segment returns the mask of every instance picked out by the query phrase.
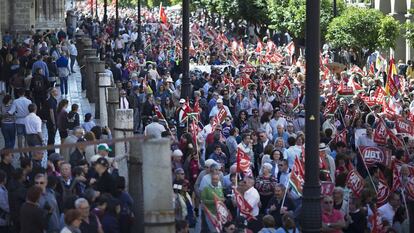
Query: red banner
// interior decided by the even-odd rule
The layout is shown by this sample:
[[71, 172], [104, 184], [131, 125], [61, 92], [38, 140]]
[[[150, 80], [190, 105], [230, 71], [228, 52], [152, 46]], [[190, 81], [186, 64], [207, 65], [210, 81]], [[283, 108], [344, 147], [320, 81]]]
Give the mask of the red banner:
[[335, 186], [336, 185], [332, 182], [321, 182], [321, 195], [324, 196], [331, 196], [333, 193]]
[[336, 112], [335, 111], [337, 107], [337, 103], [334, 95], [332, 95], [327, 98], [326, 105], [324, 113], [325, 116], [330, 113]]
[[217, 221], [220, 225], [219, 229], [222, 229], [222, 226], [226, 223], [232, 220], [232, 217], [225, 204], [215, 195], [214, 198], [216, 209], [217, 217]]
[[227, 115], [227, 113], [224, 107], [222, 107], [219, 111], [217, 115], [215, 117], [212, 125], [212, 129], [214, 130], [216, 126], [221, 124], [223, 122]]
[[400, 118], [395, 121], [395, 127], [398, 133], [404, 133], [412, 135], [414, 135], [414, 127], [412, 123], [411, 122], [401, 118]]
[[346, 179], [347, 187], [351, 189], [353, 193], [357, 196], [359, 196], [364, 188], [365, 182], [365, 181], [362, 177], [356, 170], [353, 170], [349, 172]]
[[386, 181], [381, 171], [380, 172], [380, 177], [379, 182], [377, 188], [377, 207], [379, 207], [387, 203], [389, 195], [390, 195], [390, 190]]
[[382, 164], [387, 167], [391, 167], [391, 152], [389, 149], [382, 147], [377, 147], [361, 146], [360, 145], [359, 150], [364, 161], [367, 166], [368, 167], [372, 166], [378, 163]]
[[237, 172], [247, 172], [250, 168], [250, 159], [249, 155], [244, 152], [241, 148], [238, 148], [237, 151]]
[[237, 206], [241, 214], [245, 215], [248, 220], [252, 219], [256, 219], [255, 218], [251, 213], [253, 209], [250, 205], [244, 198], [237, 190], [236, 188], [232, 189], [234, 190], [235, 198]]
[[373, 141], [378, 144], [382, 145], [386, 145], [387, 143], [387, 135], [388, 137], [387, 131], [387, 127], [384, 121], [382, 120], [380, 120], [375, 130], [374, 129]]

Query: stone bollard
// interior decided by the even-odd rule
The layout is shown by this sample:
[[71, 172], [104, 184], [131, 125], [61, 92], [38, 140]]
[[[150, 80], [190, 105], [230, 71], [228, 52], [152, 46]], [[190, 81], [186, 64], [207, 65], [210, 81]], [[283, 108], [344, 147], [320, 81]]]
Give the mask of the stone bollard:
[[98, 61], [93, 61], [92, 66], [93, 66], [94, 74], [93, 78], [91, 79], [92, 85], [92, 90], [93, 92], [91, 97], [93, 102], [94, 104], [95, 102], [95, 116], [96, 118], [100, 118], [100, 109], [99, 90], [99, 76], [101, 73], [105, 73], [105, 64], [102, 60], [101, 62], [98, 58]]
[[98, 74], [99, 82], [99, 93], [100, 117], [99, 116], [100, 121], [100, 125], [103, 127], [108, 126], [108, 114], [106, 102], [107, 97], [106, 88], [111, 86], [111, 82], [109, 74], [105, 73], [100, 73]]
[[[133, 110], [127, 109], [117, 109], [115, 112], [115, 121], [114, 134], [114, 138], [118, 138], [133, 137]], [[123, 155], [127, 155], [131, 152], [129, 142], [121, 142], [115, 144], [115, 157], [120, 159]], [[118, 162], [119, 170], [119, 175], [125, 177], [126, 183], [126, 187], [128, 187], [129, 181], [128, 167], [126, 159], [123, 159]]]
[[99, 58], [95, 56], [88, 56], [90, 57], [85, 57], [86, 74], [85, 78], [86, 90], [86, 97], [88, 98], [89, 102], [94, 103], [95, 98], [92, 96], [95, 94], [95, 90], [97, 85], [95, 83], [96, 78], [95, 77], [95, 70], [94, 64], [98, 62], [99, 62]]
[[172, 183], [171, 161], [170, 140], [166, 139], [151, 139], [142, 144], [142, 170], [144, 210], [144, 219], [145, 233], [171, 232], [175, 232], [175, 215], [172, 200], [173, 200]]
[[107, 101], [108, 119], [108, 126], [112, 132], [114, 131], [115, 123], [115, 113], [117, 108], [118, 110], [119, 106], [119, 89], [115, 87], [111, 87], [107, 88], [108, 93], [107, 97]]

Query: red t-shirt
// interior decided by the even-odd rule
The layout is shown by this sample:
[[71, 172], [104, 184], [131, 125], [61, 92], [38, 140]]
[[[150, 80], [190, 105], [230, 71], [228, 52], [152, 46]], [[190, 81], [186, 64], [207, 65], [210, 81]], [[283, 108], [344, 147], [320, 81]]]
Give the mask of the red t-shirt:
[[[325, 224], [331, 223], [336, 223], [339, 221], [344, 220], [344, 216], [341, 211], [334, 209], [333, 210], [331, 214], [330, 214], [326, 212], [323, 212], [322, 217], [322, 222]], [[339, 230], [333, 230], [329, 232], [332, 233], [340, 233], [343, 231]]]

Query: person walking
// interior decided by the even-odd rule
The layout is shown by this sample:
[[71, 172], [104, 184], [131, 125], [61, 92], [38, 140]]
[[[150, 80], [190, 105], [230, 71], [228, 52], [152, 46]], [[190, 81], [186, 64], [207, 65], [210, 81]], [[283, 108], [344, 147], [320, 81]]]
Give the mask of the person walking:
[[77, 47], [76, 49], [75, 42], [73, 40], [69, 40], [71, 41], [68, 43], [70, 43], [68, 48], [70, 56], [70, 65], [71, 73], [75, 73], [75, 72], [73, 68], [74, 68], [74, 63], [75, 65], [76, 58], [78, 54]]
[[12, 105], [13, 101], [11, 96], [9, 95], [5, 95], [1, 106], [0, 108], [1, 120], [1, 131], [3, 135], [5, 142], [5, 148], [9, 149], [13, 149], [15, 145], [16, 132], [15, 121], [15, 114], [10, 114], [9, 112], [12, 107]]
[[28, 108], [30, 113], [26, 116], [25, 120], [26, 138], [28, 146], [40, 146], [43, 144], [42, 131], [42, 121], [38, 115], [36, 114], [37, 110], [37, 108], [36, 104], [30, 104]]
[[56, 63], [58, 71], [58, 75], [60, 82], [60, 87], [61, 95], [67, 95], [68, 93], [68, 77], [70, 73], [69, 62], [69, 61], [66, 54], [62, 52], [61, 56], [57, 59]]

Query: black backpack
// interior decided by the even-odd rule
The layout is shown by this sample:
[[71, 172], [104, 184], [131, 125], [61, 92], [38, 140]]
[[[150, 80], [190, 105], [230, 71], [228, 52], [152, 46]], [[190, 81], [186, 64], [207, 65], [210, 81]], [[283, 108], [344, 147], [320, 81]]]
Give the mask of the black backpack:
[[36, 92], [43, 92], [45, 89], [45, 81], [43, 77], [39, 75], [35, 75], [32, 80], [33, 91]]

